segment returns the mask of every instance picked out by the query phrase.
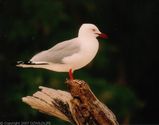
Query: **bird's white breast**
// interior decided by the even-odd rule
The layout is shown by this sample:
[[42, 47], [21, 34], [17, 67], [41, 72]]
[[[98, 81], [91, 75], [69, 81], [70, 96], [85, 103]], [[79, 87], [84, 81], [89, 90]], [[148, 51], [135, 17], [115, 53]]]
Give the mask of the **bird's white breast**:
[[64, 58], [64, 60], [63, 60], [66, 64], [70, 64], [70, 68], [72, 68], [74, 70], [79, 69], [83, 67], [89, 63], [90, 63], [97, 53], [99, 46], [98, 40], [95, 38], [79, 38], [80, 46], [80, 51], [69, 57]]

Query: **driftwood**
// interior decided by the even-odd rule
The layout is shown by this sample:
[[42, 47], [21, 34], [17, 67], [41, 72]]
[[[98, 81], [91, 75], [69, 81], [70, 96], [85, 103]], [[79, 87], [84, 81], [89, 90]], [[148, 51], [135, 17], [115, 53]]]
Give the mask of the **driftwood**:
[[24, 102], [30, 105], [31, 107], [49, 115], [54, 116], [55, 116], [61, 119], [69, 122], [76, 125], [118, 125], [118, 123], [115, 116], [110, 109], [98, 100], [93, 93], [87, 83], [81, 80], [67, 80], [66, 82], [68, 86], [69, 90], [69, 92], [64, 91], [60, 90], [57, 90], [45, 87], [40, 86], [39, 88], [42, 90], [38, 91], [31, 96], [24, 97], [22, 98], [23, 102]]

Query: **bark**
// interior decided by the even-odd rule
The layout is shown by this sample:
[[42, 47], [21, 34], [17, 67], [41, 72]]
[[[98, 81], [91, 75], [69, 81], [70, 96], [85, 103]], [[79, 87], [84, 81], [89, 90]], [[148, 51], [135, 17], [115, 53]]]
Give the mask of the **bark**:
[[60, 90], [57, 90], [50, 88], [40, 86], [39, 88], [42, 90], [38, 91], [31, 96], [24, 97], [22, 98], [23, 102], [24, 102], [30, 105], [31, 107], [49, 115], [57, 117], [61, 119], [69, 122], [76, 125], [118, 125], [118, 123], [115, 116], [111, 110], [108, 107], [98, 100], [96, 96], [95, 96], [86, 82], [81, 80], [67, 80], [66, 82], [68, 86], [69, 90], [69, 92], [64, 91]]

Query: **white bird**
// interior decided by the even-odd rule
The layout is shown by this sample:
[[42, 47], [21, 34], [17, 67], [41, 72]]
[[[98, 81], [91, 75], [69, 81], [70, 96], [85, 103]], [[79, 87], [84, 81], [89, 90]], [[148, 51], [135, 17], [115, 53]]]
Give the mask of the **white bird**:
[[97, 37], [106, 38], [107, 38], [107, 35], [100, 32], [98, 28], [95, 25], [91, 24], [82, 24], [80, 28], [78, 33], [78, 37], [68, 40], [62, 42], [57, 44], [51, 48], [47, 50], [41, 52], [35, 55], [31, 58], [29, 62], [18, 61], [17, 64], [18, 67], [22, 67], [26, 68], [30, 67], [35, 68], [42, 68], [47, 69], [52, 71], [63, 72], [69, 72], [69, 76], [71, 80], [73, 80], [73, 76], [72, 72], [85, 66], [89, 63], [90, 63], [97, 53], [99, 47], [99, 43], [98, 42]]

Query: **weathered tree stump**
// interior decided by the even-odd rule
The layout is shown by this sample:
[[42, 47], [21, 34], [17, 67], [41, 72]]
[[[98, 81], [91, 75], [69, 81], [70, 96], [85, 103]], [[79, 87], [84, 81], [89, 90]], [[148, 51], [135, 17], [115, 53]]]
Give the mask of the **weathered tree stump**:
[[118, 123], [115, 116], [110, 109], [98, 100], [91, 90], [87, 83], [81, 80], [67, 80], [66, 82], [68, 86], [69, 90], [69, 92], [64, 91], [60, 90], [57, 90], [45, 87], [40, 86], [41, 91], [38, 91], [31, 96], [24, 97], [22, 98], [23, 102], [24, 102], [30, 105], [31, 107], [49, 115], [54, 116], [55, 116], [61, 119], [69, 122], [76, 125], [118, 125]]

